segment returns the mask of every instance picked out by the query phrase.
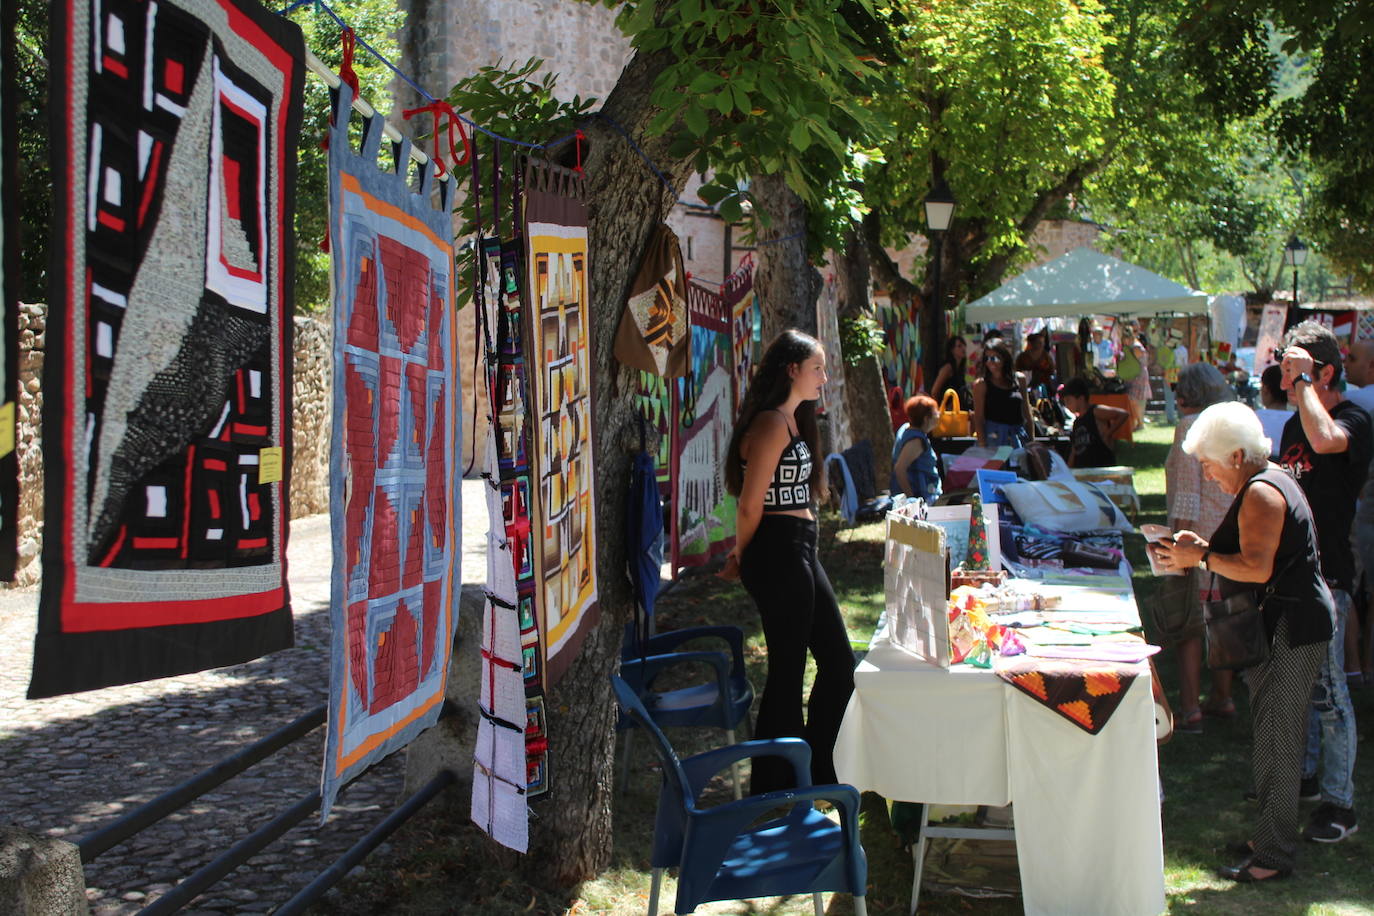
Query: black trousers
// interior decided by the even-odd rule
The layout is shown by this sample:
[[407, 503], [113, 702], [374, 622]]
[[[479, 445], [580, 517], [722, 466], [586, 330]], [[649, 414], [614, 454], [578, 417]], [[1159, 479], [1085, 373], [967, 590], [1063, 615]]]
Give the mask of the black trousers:
[[[754, 732], [756, 738], [802, 737], [812, 749], [811, 777], [815, 785], [836, 783], [832, 749], [852, 690], [855, 661], [847, 632], [830, 583], [817, 557], [817, 522], [785, 515], [765, 515], [741, 558], [741, 580], [759, 609], [767, 648], [768, 672]], [[751, 792], [755, 794], [796, 786], [794, 771], [781, 757], [756, 758], [752, 765]], [[802, 693], [808, 649], [816, 661], [817, 671], [803, 720]]]

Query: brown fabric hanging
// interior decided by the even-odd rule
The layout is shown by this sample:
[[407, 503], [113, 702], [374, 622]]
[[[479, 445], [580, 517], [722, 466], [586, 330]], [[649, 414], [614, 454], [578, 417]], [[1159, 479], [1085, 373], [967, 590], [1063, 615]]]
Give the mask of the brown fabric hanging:
[[678, 377], [686, 375], [689, 367], [690, 340], [686, 293], [686, 277], [678, 238], [666, 224], [660, 224], [651, 235], [641, 266], [631, 286], [630, 294], [617, 331], [614, 354], [623, 364], [663, 377]]

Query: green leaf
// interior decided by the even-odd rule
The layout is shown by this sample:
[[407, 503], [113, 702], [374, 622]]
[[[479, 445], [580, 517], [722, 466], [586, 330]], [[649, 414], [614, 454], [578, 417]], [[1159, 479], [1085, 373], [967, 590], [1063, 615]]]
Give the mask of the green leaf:
[[729, 116], [734, 110], [733, 94], [728, 86], [717, 93], [714, 97], [714, 103], [718, 111], [723, 115]]
[[696, 76], [690, 83], [688, 87], [692, 93], [702, 94], [713, 90], [722, 85], [725, 81], [721, 76], [714, 72], [710, 71], [703, 71]]
[[811, 144], [812, 138], [810, 129], [805, 121], [797, 121], [793, 125], [789, 134], [789, 141], [794, 148], [799, 152], [805, 151]]
[[691, 102], [686, 106], [683, 116], [684, 123], [694, 136], [701, 137], [705, 135], [708, 129], [708, 120], [705, 110], [697, 104]]
[[737, 223], [741, 221], [743, 217], [741, 202], [738, 196], [732, 196], [721, 201], [717, 208], [722, 218], [729, 223]]
[[712, 205], [717, 204], [726, 197], [737, 192], [735, 189], [715, 183], [706, 183], [701, 186], [698, 191], [699, 197], [705, 202]]

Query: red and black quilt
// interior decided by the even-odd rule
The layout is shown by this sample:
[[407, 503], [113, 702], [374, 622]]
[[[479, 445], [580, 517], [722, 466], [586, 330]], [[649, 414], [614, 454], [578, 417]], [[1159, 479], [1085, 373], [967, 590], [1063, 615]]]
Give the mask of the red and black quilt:
[[18, 356], [17, 352], [19, 285], [18, 159], [16, 67], [16, 3], [0, 4], [0, 323], [0, 481], [0, 582], [13, 579], [16, 567], [18, 503], [18, 467], [16, 447], [16, 425], [18, 382]]
[[249, 0], [63, 0], [53, 4], [51, 108], [55, 198], [43, 437], [46, 474], [44, 577], [31, 697], [49, 696], [238, 663], [293, 644], [286, 567], [291, 401], [292, 266], [295, 163], [301, 114], [304, 50], [300, 28]]

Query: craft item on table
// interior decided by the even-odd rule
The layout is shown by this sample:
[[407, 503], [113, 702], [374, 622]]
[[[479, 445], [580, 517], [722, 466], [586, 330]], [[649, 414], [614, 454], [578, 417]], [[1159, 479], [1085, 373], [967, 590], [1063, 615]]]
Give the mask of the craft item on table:
[[1059, 577], [1066, 584], [1080, 584], [1084, 581], [1105, 582], [1110, 578], [1119, 578], [1125, 562], [1122, 534], [1118, 529], [1102, 529], [1078, 531], [1071, 534], [1031, 525], [1013, 525], [1004, 534], [1003, 564], [1018, 578], [1048, 580]]
[[17, 559], [18, 509], [18, 466], [17, 441], [19, 281], [18, 191], [17, 80], [15, 23], [19, 4], [6, 2], [0, 10], [0, 321], [4, 322], [0, 334], [0, 581], [10, 581], [14, 576]]
[[884, 563], [885, 627], [873, 640], [873, 646], [890, 643], [917, 658], [945, 668], [949, 667], [951, 656], [948, 605], [948, 566], [945, 529], [915, 517], [921, 504], [913, 503], [888, 514]]
[[1048, 595], [1033, 589], [1028, 589], [1018, 582], [1014, 587], [1010, 582], [999, 587], [989, 583], [978, 585], [958, 585], [951, 588], [950, 601], [961, 605], [976, 606], [986, 613], [995, 616], [1028, 611], [1041, 611], [1057, 608], [1063, 599], [1056, 595]]
[[[320, 817], [327, 817], [338, 791], [365, 768], [402, 747], [437, 720], [444, 698], [458, 607], [461, 510], [458, 459], [461, 425], [451, 218], [452, 180], [436, 182], [433, 161], [421, 166], [418, 186], [412, 186], [409, 140], [402, 141], [390, 171], [377, 167], [385, 120], [375, 114], [363, 125], [360, 151], [349, 139], [353, 91], [346, 82], [337, 91], [328, 152], [333, 306], [333, 440], [330, 457], [332, 500], [331, 677]], [[517, 674], [516, 693], [524, 701]]]
[[969, 499], [970, 513], [970, 521], [967, 552], [964, 561], [959, 565], [967, 571], [985, 571], [989, 569], [987, 528], [983, 516], [983, 504], [979, 493], [974, 492]]
[[969, 665], [980, 668], [991, 668], [994, 660], [1000, 656], [1010, 656], [1021, 655], [1026, 652], [1026, 645], [1016, 631], [997, 624], [989, 624], [981, 636], [974, 643], [964, 660]]
[[964, 608], [951, 604], [947, 611], [949, 624], [950, 664], [962, 663], [978, 645], [986, 640], [987, 630], [991, 624], [986, 614], [976, 607]]
[[992, 665], [997, 676], [1026, 695], [1094, 736], [1101, 731], [1119, 706], [1126, 692], [1142, 670], [1137, 664], [1059, 660], [1052, 661], [1028, 656], [998, 658]]
[[980, 468], [975, 473], [979, 496], [983, 504], [1010, 504], [1002, 490], [1003, 486], [1009, 483], [1014, 483], [1020, 479], [1014, 471]]
[[1096, 639], [1085, 645], [1048, 645], [1038, 646], [1028, 649], [1028, 653], [1045, 658], [1075, 659], [1110, 662], [1133, 663], [1140, 662], [1160, 652], [1160, 647], [1147, 644], [1139, 640], [1125, 641], [1115, 641]]
[[742, 399], [752, 377], [756, 363], [760, 355], [757, 331], [760, 320], [760, 308], [754, 284], [754, 264], [752, 254], [746, 253], [736, 271], [726, 278], [721, 288], [721, 297], [729, 311], [733, 377], [731, 417], [737, 416]]
[[50, 278], [43, 442], [46, 469], [46, 545], [31, 698], [43, 697], [240, 663], [293, 644], [285, 555], [289, 500], [295, 177], [305, 53], [299, 27], [249, 0], [169, 0], [156, 4], [62, 0], [51, 4], [54, 266]]
[[[949, 550], [951, 568], [965, 567], [969, 551], [969, 537], [971, 528], [972, 508], [968, 503], [959, 505], [931, 506], [925, 510], [924, 520], [942, 527], [946, 533], [946, 543]], [[987, 542], [987, 567], [996, 574], [1002, 565], [1002, 558], [998, 504], [983, 505], [981, 514]], [[982, 578], [975, 576], [961, 576], [960, 584], [980, 584], [984, 580], [1001, 581], [1001, 577], [995, 574]]]
[[1123, 513], [1099, 487], [1087, 482], [1058, 480], [1025, 481], [1003, 485], [1003, 492], [1024, 524], [1066, 532], [1105, 528], [1116, 528], [1124, 532], [1135, 530]]
[[687, 281], [678, 236], [665, 224], [659, 223], [650, 235], [639, 269], [631, 283], [627, 302], [618, 325], [614, 348], [615, 357], [625, 365], [661, 377], [679, 377], [687, 373], [689, 356], [689, 336], [685, 285]]
[[593, 459], [594, 429], [587, 217], [582, 174], [546, 163], [528, 162], [525, 183], [525, 227], [529, 312], [526, 318], [532, 400], [535, 509], [532, 517], [535, 575], [539, 596], [537, 604], [545, 653], [545, 681], [548, 688], [557, 683], [579, 652], [583, 641], [599, 617], [596, 565], [596, 501]]
[[995, 449], [986, 447], [974, 446], [959, 454], [942, 456], [945, 466], [945, 485], [947, 491], [971, 486], [978, 470], [983, 469], [997, 470], [1002, 468], [1012, 453], [1011, 446], [1002, 446]]
[[691, 281], [688, 288], [692, 343], [691, 372], [678, 382], [674, 395], [674, 425], [671, 566], [674, 575], [684, 567], [702, 565], [730, 550], [735, 540], [736, 499], [726, 491], [723, 477], [726, 452], [733, 430], [732, 366], [729, 310], [720, 294]]
[[674, 383], [646, 372], [636, 372], [637, 387], [634, 397], [639, 414], [645, 425], [655, 466], [656, 479], [660, 493], [665, 499], [671, 496], [672, 430], [672, 400], [669, 389]]

